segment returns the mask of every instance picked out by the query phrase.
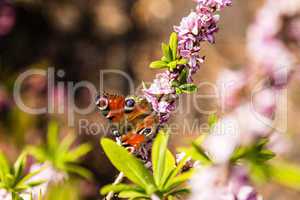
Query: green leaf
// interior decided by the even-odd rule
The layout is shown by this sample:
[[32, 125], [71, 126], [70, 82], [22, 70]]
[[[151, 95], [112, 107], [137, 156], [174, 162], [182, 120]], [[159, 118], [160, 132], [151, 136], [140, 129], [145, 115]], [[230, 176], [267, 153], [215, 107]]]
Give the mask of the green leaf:
[[162, 43], [162, 48], [163, 54], [166, 59], [167, 62], [171, 62], [172, 60], [172, 53], [170, 48], [169, 45], [168, 45], [164, 43]]
[[134, 183], [143, 188], [149, 194], [153, 193], [156, 189], [156, 187], [153, 178], [142, 162], [132, 155], [124, 148], [120, 146], [113, 141], [112, 140], [103, 138], [102, 140], [101, 138], [101, 146], [102, 146], [105, 153], [112, 163], [119, 171], [123, 172], [126, 177]]
[[216, 123], [218, 122], [218, 118], [216, 114], [211, 114], [208, 119], [208, 123], [210, 128], [213, 128]]
[[168, 65], [166, 62], [162, 61], [158, 60], [160, 61], [155, 61], [150, 64], [150, 68], [157, 69], [167, 68], [167, 64]]
[[70, 148], [72, 144], [73, 144], [75, 140], [75, 136], [73, 134], [69, 134], [63, 138], [61, 143], [59, 145], [59, 152], [67, 152]]
[[276, 182], [277, 183], [290, 188], [300, 191], [300, 166], [284, 161], [274, 160], [271, 165], [270, 169], [271, 173], [270, 173], [272, 180]]
[[170, 195], [175, 196], [185, 194], [189, 194], [190, 192], [190, 190], [186, 188], [181, 188], [183, 189], [177, 189], [171, 192]]
[[169, 198], [166, 200], [174, 200], [175, 199], [173, 195], [174, 194], [169, 194], [167, 198]]
[[185, 59], [182, 59], [178, 60], [177, 64], [180, 65], [184, 65], [188, 63], [189, 62]]
[[166, 186], [166, 190], [168, 191], [173, 189], [186, 182], [194, 175], [195, 171], [196, 170], [190, 170], [186, 172], [185, 172], [181, 174], [180, 174], [172, 179]]
[[26, 150], [28, 153], [29, 154], [33, 156], [37, 161], [42, 162], [46, 162], [44, 161], [48, 160], [48, 156], [46, 151], [44, 151], [46, 150], [40, 147], [39, 147], [30, 146], [26, 148]]
[[4, 178], [5, 180], [5, 184], [10, 188], [12, 188], [13, 187], [15, 183], [15, 179], [13, 175], [9, 173], [7, 173]]
[[264, 149], [269, 142], [269, 139], [265, 138], [261, 138], [263, 139], [260, 139], [256, 145], [255, 144], [255, 148], [258, 150], [260, 150]]
[[67, 171], [72, 173], [77, 174], [87, 179], [92, 179], [93, 177], [92, 173], [88, 170], [78, 165], [72, 164], [66, 164], [65, 168], [66, 170]]
[[163, 189], [166, 190], [166, 186], [168, 185], [169, 186], [175, 177], [179, 174], [180, 174], [187, 161], [190, 159], [188, 155], [184, 156], [184, 158], [182, 158], [175, 168], [174, 171], [173, 169], [169, 176], [166, 180], [164, 184]]
[[10, 172], [10, 168], [9, 163], [7, 159], [3, 153], [1, 151], [0, 154], [0, 180], [2, 180], [2, 182], [5, 178], [6, 174], [8, 174]]
[[56, 151], [58, 146], [58, 129], [59, 131], [58, 123], [54, 121], [50, 121], [52, 122], [49, 122], [48, 127], [47, 139], [47, 143], [48, 147], [51, 151], [52, 152]]
[[245, 157], [246, 153], [247, 155], [247, 150], [249, 150], [245, 147], [238, 147], [240, 148], [236, 148], [236, 149], [231, 157], [230, 161], [233, 163], [237, 162], [239, 160], [244, 157]]
[[40, 185], [48, 181], [49, 180], [40, 180], [36, 181], [33, 181], [26, 184], [31, 187], [35, 187]]
[[88, 144], [82, 144], [76, 148], [75, 149], [70, 151], [67, 153], [67, 157], [66, 160], [70, 162], [77, 162], [79, 158], [85, 155], [92, 150], [92, 146]]
[[200, 158], [201, 156], [201, 160], [199, 160], [205, 163], [210, 163], [212, 162], [205, 152], [203, 148], [199, 145], [195, 144], [197, 143], [192, 143], [192, 148], [196, 150], [199, 155]]
[[198, 88], [197, 87], [195, 84], [191, 83], [188, 83], [184, 84], [178, 87], [185, 93], [192, 93], [196, 92]]
[[276, 156], [276, 154], [270, 150], [266, 149], [264, 149], [260, 151], [258, 156], [258, 160], [261, 162], [265, 162], [272, 159]]
[[17, 182], [21, 177], [25, 166], [26, 158], [26, 153], [22, 153], [18, 158], [14, 165], [14, 175]]
[[122, 191], [124, 192], [120, 192], [118, 196], [120, 198], [136, 199], [141, 199], [143, 198], [150, 199], [149, 195], [147, 195], [147, 194], [135, 191]]
[[188, 71], [185, 67], [181, 72], [179, 78], [180, 79], [178, 79], [181, 84], [185, 84], [187, 81]]
[[168, 150], [167, 150], [166, 154], [165, 165], [164, 170], [165, 168], [163, 175], [161, 179], [162, 184], [160, 185], [160, 189], [164, 189], [163, 188], [165, 184], [166, 183], [167, 183], [170, 177], [172, 172], [175, 170], [176, 166], [176, 162], [174, 157], [172, 153]]
[[12, 194], [12, 200], [24, 200], [19, 196], [20, 195], [15, 192], [10, 193]]
[[257, 163], [264, 163], [269, 160], [275, 157], [276, 155], [276, 154], [268, 149], [265, 148], [267, 140], [262, 140], [257, 143], [257, 144], [246, 147], [241, 147], [237, 148], [231, 158], [231, 162], [233, 163], [236, 162], [241, 159], [246, 159], [244, 160], [252, 162]]
[[176, 61], [172, 61], [168, 63], [168, 66], [171, 71], [175, 69], [176, 69], [177, 65], [177, 61], [175, 60]]
[[172, 34], [171, 32], [169, 43], [169, 45], [172, 51], [172, 56], [173, 60], [176, 60], [177, 56], [177, 54], [178, 40], [177, 33], [173, 32]]
[[101, 195], [105, 195], [111, 192], [118, 193], [125, 191], [135, 191], [140, 192], [140, 188], [138, 188], [138, 187], [125, 184], [119, 184], [115, 185], [112, 184], [108, 185], [107, 185], [103, 187], [100, 191], [100, 192]]
[[173, 80], [171, 83], [172, 87], [177, 87], [181, 84], [176, 80]]
[[270, 178], [270, 165], [267, 163], [257, 163], [253, 161], [248, 162], [250, 169], [250, 176], [254, 183], [255, 182], [259, 184], [264, 183], [266, 183]]
[[192, 147], [188, 148], [180, 148], [179, 151], [184, 152], [194, 160], [200, 161], [201, 164], [205, 165], [209, 165], [213, 162], [211, 160], [205, 152], [201, 147], [198, 141], [192, 143]]
[[29, 185], [21, 184], [23, 185], [19, 185], [13, 188], [14, 191], [16, 192], [20, 192], [30, 189], [30, 186]]
[[152, 151], [152, 156], [153, 174], [156, 185], [160, 188], [163, 183], [163, 181], [162, 179], [165, 171], [166, 163], [166, 157], [168, 140], [168, 136], [165, 132], [161, 131], [160, 131], [157, 136], [153, 144]]
[[182, 94], [183, 92], [180, 88], [176, 87], [178, 88], [175, 88], [176, 94]]
[[165, 62], [167, 66], [167, 63], [170, 61], [164, 56], [162, 56], [161, 61]]
[[33, 172], [29, 173], [24, 177], [17, 183], [16, 187], [21, 187], [21, 185], [26, 185], [27, 181], [30, 180], [30, 179], [38, 174], [46, 168], [46, 165], [40, 168], [40, 169]]

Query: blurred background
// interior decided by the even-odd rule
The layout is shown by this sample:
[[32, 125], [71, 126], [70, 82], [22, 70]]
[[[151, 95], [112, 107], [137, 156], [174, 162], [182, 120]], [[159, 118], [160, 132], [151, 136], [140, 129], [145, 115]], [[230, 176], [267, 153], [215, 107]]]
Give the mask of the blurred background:
[[[78, 121], [84, 118], [96, 123], [108, 123], [95, 111], [86, 115], [75, 115], [75, 127], [68, 127], [66, 114], [59, 113], [56, 107], [62, 104], [67, 104], [67, 92], [64, 86], [55, 85], [54, 96], [54, 102], [55, 112], [51, 114], [31, 115], [24, 112], [17, 107], [13, 98], [13, 89], [16, 78], [23, 72], [29, 69], [46, 69], [53, 66], [56, 70], [64, 70], [62, 76], [56, 76], [56, 82], [73, 82], [88, 81], [99, 87], [99, 69], [118, 69], [128, 73], [137, 85], [142, 81], [151, 81], [155, 76], [156, 72], [148, 68], [149, 63], [161, 56], [160, 43], [167, 40], [173, 26], [179, 24], [181, 18], [189, 13], [194, 6], [193, 1], [181, 0], [17, 0], [13, 1], [5, 0], [0, 0], [0, 149], [13, 161], [24, 147], [29, 144], [43, 144], [45, 140], [47, 122], [54, 118], [60, 122], [62, 136], [69, 133], [76, 134], [79, 142], [88, 142], [93, 144], [93, 150], [80, 164], [92, 171], [95, 177], [93, 181], [85, 181], [77, 178], [65, 187], [71, 190], [78, 188], [80, 199], [95, 199], [100, 198], [98, 192], [100, 187], [113, 181], [117, 173], [106, 158], [99, 145], [99, 139], [103, 134], [95, 134], [85, 133], [79, 130]], [[217, 36], [215, 45], [206, 45], [202, 51], [207, 60], [198, 74], [194, 78], [196, 84], [205, 81], [215, 82], [218, 72], [226, 67], [233, 68], [242, 68], [247, 65], [246, 38], [247, 27], [253, 22], [256, 11], [263, 4], [262, 0], [245, 1], [241, 0], [235, 0], [232, 7], [223, 11], [221, 16], [220, 31]], [[288, 114], [288, 133], [294, 138], [293, 147], [287, 156], [300, 164], [299, 132], [300, 126], [298, 119], [300, 109], [299, 82], [297, 72], [289, 87]], [[22, 98], [26, 105], [35, 108], [39, 108], [47, 105], [47, 81], [45, 77], [36, 75], [24, 80], [22, 90]], [[299, 193], [274, 185], [270, 185], [259, 188], [268, 200], [296, 199], [300, 197]], [[118, 94], [127, 95], [129, 91], [126, 82], [118, 77], [111, 77], [104, 80], [106, 91]], [[199, 120], [199, 122], [206, 122], [208, 117], [195, 111], [183, 109], [182, 113], [171, 118], [175, 122], [179, 122], [183, 119]], [[176, 134], [172, 138], [172, 147], [188, 144], [196, 136], [191, 133], [183, 132], [180, 128], [175, 130]], [[94, 100], [94, 96], [83, 87], [75, 93], [75, 102], [78, 107], [84, 107]], [[217, 103], [209, 99], [205, 100], [201, 99], [197, 103], [204, 108], [211, 109], [217, 109]], [[199, 93], [208, 95], [212, 92], [210, 87], [202, 87]], [[190, 103], [191, 99], [187, 97], [182, 97], [183, 105]]]

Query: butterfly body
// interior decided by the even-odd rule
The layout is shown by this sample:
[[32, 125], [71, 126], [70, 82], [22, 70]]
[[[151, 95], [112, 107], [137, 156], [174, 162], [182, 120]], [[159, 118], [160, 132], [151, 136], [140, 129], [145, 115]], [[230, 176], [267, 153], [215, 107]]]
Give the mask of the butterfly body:
[[139, 148], [148, 141], [153, 138], [157, 129], [158, 119], [153, 111], [151, 106], [145, 99], [137, 97], [127, 97], [115, 95], [104, 94], [96, 98], [96, 104], [100, 111], [102, 115], [108, 119], [111, 123], [111, 131], [113, 136], [124, 146], [132, 147], [135, 149]]

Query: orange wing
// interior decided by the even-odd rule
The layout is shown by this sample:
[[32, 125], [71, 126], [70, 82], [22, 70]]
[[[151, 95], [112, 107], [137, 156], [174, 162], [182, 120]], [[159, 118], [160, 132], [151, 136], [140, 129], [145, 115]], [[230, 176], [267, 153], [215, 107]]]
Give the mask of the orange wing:
[[125, 98], [124, 96], [110, 95], [106, 94], [97, 98], [97, 105], [103, 115], [113, 123], [118, 123], [118, 129], [113, 130], [118, 132], [114, 136], [121, 139], [122, 144], [131, 146], [135, 148], [139, 148], [141, 144], [145, 143], [150, 135], [156, 131], [156, 125], [159, 119], [154, 115], [150, 105], [146, 100], [142, 99], [137, 100], [137, 98], [133, 97], [129, 97]]

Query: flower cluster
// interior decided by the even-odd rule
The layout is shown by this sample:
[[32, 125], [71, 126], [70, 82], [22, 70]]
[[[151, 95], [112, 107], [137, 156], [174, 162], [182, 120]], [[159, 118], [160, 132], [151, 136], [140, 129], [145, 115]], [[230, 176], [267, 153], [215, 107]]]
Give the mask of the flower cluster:
[[231, 0], [198, 0], [196, 10], [191, 12], [188, 16], [183, 18], [179, 26], [174, 26], [174, 30], [177, 36], [171, 35], [169, 46], [164, 44], [163, 45], [163, 49], [164, 55], [161, 60], [152, 63], [152, 68], [169, 68], [166, 72], [157, 75], [156, 79], [152, 83], [149, 88], [144, 87], [144, 96], [151, 104], [160, 117], [160, 122], [165, 123], [169, 118], [171, 112], [175, 110], [176, 99], [178, 98], [178, 94], [185, 93], [192, 93], [198, 88], [193, 84], [192, 75], [196, 73], [204, 61], [204, 57], [200, 52], [202, 48], [202, 43], [204, 42], [215, 43], [215, 37], [214, 35], [218, 30], [217, 24], [220, 16], [215, 13], [222, 8], [231, 5]]
[[204, 57], [200, 53], [201, 47], [201, 43], [207, 41], [210, 43], [215, 43], [215, 37], [214, 35], [218, 30], [217, 24], [219, 20], [219, 15], [216, 14], [215, 11], [227, 6], [231, 5], [231, 1], [226, 1], [204, 0], [198, 0], [197, 2], [198, 4], [196, 10], [191, 12], [188, 16], [183, 18], [179, 26], [175, 26], [174, 29], [178, 36], [178, 48], [180, 56], [188, 60], [189, 74], [189, 81], [191, 81], [191, 75], [196, 72], [204, 61]]
[[[42, 180], [46, 181], [40, 185], [29, 190], [28, 193], [31, 194], [31, 198], [34, 200], [39, 199], [40, 195], [41, 196], [43, 197], [46, 193], [48, 189], [51, 184], [56, 184], [62, 182], [67, 179], [68, 175], [64, 172], [60, 172], [56, 169], [49, 163], [45, 162], [47, 163], [39, 164], [33, 164], [30, 168], [30, 172], [39, 171], [41, 172], [31, 178], [30, 181], [35, 181]], [[28, 200], [29, 200], [31, 199], [29, 197]], [[26, 200], [27, 200], [27, 199], [23, 199]]]
[[171, 74], [169, 71], [165, 71], [167, 72], [157, 74], [156, 78], [148, 89], [144, 89], [144, 95], [147, 100], [152, 103], [152, 108], [158, 113], [160, 114], [160, 122], [163, 123], [167, 121], [170, 116], [170, 113], [175, 110], [175, 107], [176, 103], [174, 99], [176, 99], [175, 89], [173, 88], [171, 84], [172, 80]]
[[[254, 143], [261, 138], [269, 138], [271, 142], [270, 148], [277, 153], [285, 153], [290, 145], [287, 139], [283, 134], [275, 130], [274, 123], [279, 105], [281, 92], [287, 85], [292, 72], [292, 68], [296, 65], [296, 58], [294, 54], [288, 47], [285, 41], [280, 39], [278, 35], [282, 30], [285, 25], [283, 19], [286, 16], [295, 16], [300, 10], [300, 1], [295, 1], [279, 1], [275, 4], [271, 1], [267, 1], [261, 10], [258, 12], [256, 20], [250, 27], [248, 33], [248, 47], [251, 60], [249, 70], [240, 71], [226, 70], [221, 72], [217, 82], [220, 88], [225, 88], [226, 92], [222, 91], [226, 96], [222, 98], [223, 105], [221, 107], [231, 111], [224, 119], [220, 120], [216, 127], [222, 127], [218, 130], [214, 131], [218, 136], [220, 132], [226, 141], [223, 146], [213, 153], [216, 157], [222, 160], [228, 159], [235, 148], [240, 145], [248, 145]], [[240, 94], [248, 88], [254, 87], [250, 84], [255, 80], [262, 80], [259, 87], [255, 86], [257, 91], [251, 93], [251, 102], [247, 102], [245, 98], [241, 98]], [[228, 137], [229, 132], [223, 133], [227, 126], [235, 127], [236, 133], [234, 139]], [[208, 140], [209, 142], [208, 146], [216, 142], [211, 135]], [[251, 77], [247, 79], [244, 77]]]
[[14, 8], [10, 2], [11, 1], [9, 1], [4, 0], [0, 2], [0, 37], [5, 36], [9, 33], [10, 33], [14, 26], [15, 25], [16, 17], [15, 9]]
[[198, 3], [198, 7], [201, 8], [206, 8], [204, 9], [211, 8], [209, 9], [219, 10], [223, 8], [231, 5], [232, 3], [232, 1], [230, 0], [196, 0], [194, 1]]
[[[248, 51], [255, 67], [261, 70], [262, 75], [266, 75], [270, 77], [274, 85], [280, 87], [286, 85], [290, 77], [293, 67], [296, 63], [297, 59], [295, 55], [288, 46], [285, 41], [290, 39], [294, 40], [299, 44], [300, 39], [299, 34], [295, 38], [295, 34], [298, 26], [296, 22], [300, 18], [296, 16], [300, 11], [300, 0], [280, 0], [275, 3], [271, 0], [267, 0], [265, 4], [257, 15], [255, 23], [250, 26], [248, 33]], [[287, 19], [292, 22], [285, 27]]]
[[[286, 87], [293, 68], [296, 63], [296, 57], [285, 42], [278, 35], [282, 30], [284, 25], [283, 21], [283, 17], [288, 15], [293, 16], [300, 11], [299, 1], [279, 1], [275, 4], [271, 1], [267, 1], [263, 8], [258, 14], [256, 21], [249, 29], [248, 36], [248, 45], [251, 62], [250, 69], [236, 71], [227, 69], [221, 72], [217, 80], [217, 84], [221, 93], [226, 95], [221, 96], [221, 107], [228, 113], [215, 124], [201, 146], [210, 157], [213, 163], [211, 166], [201, 169], [192, 181], [193, 191], [192, 199], [220, 199], [257, 200], [263, 198], [257, 194], [249, 181], [249, 174], [242, 165], [237, 169], [233, 161], [238, 148], [249, 152], [244, 154], [252, 154], [255, 158], [262, 156], [262, 160], [271, 158], [275, 153], [279, 155], [287, 152], [290, 146], [290, 142], [280, 131], [276, 130], [276, 124], [274, 123], [279, 105], [278, 97], [280, 97], [282, 89]], [[253, 88], [252, 83], [262, 79], [259, 86], [255, 85], [256, 90], [251, 92], [251, 101], [245, 100], [244, 94], [249, 88]], [[257, 151], [262, 146], [256, 147], [265, 140], [269, 143], [262, 145], [264, 149], [261, 156]], [[252, 152], [252, 148], [257, 149]], [[298, 2], [297, 6], [293, 3]], [[251, 67], [256, 65], [258, 68]]]
[[195, 176], [193, 178], [191, 182], [192, 188], [192, 195], [190, 199], [193, 200], [205, 199], [206, 200], [262, 200], [261, 196], [257, 194], [250, 182], [247, 173], [244, 169], [239, 167], [235, 167], [231, 172], [229, 179], [225, 176], [227, 175], [226, 169], [216, 166], [212, 167], [205, 167]]

